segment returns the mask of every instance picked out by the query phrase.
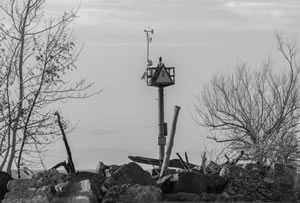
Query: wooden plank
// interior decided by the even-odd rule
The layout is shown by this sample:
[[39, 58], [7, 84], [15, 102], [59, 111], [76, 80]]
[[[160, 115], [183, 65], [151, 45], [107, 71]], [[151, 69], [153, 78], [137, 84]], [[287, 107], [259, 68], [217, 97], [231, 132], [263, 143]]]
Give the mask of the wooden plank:
[[[160, 161], [157, 159], [144, 157], [138, 156], [128, 156], [129, 159], [135, 162], [145, 164], [159, 166], [161, 165]], [[169, 167], [176, 168], [184, 169], [184, 168], [181, 163], [179, 159], [173, 159], [169, 161]], [[196, 167], [197, 165], [190, 163], [189, 162], [190, 169], [191, 168]], [[184, 162], [185, 164], [189, 164], [188, 163]]]

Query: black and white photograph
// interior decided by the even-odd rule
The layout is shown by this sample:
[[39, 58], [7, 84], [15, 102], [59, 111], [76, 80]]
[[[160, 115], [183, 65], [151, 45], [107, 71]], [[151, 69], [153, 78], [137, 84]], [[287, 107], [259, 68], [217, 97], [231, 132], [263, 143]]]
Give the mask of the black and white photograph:
[[0, 203], [101, 203], [117, 202], [132, 203], [155, 202], [300, 202], [300, 0], [0, 0]]

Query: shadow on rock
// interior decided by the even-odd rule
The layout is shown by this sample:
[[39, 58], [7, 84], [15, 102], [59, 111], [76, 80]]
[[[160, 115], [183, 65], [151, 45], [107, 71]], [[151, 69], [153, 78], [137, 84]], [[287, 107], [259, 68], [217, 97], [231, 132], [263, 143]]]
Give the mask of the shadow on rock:
[[159, 180], [157, 182], [161, 189], [164, 193], [193, 193], [197, 194], [208, 193], [221, 193], [227, 185], [228, 181], [224, 178], [218, 175], [207, 175], [191, 171], [193, 172], [184, 172], [170, 175], [166, 176]]

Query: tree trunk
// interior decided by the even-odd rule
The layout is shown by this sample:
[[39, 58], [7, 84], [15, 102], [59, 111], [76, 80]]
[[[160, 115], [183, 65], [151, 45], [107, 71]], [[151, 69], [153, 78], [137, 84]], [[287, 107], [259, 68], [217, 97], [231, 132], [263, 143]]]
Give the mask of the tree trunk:
[[20, 42], [21, 48], [20, 46], [19, 62], [18, 66], [19, 76], [19, 99], [18, 104], [17, 115], [14, 121], [12, 130], [12, 134], [11, 151], [8, 161], [7, 167], [6, 171], [11, 174], [11, 170], [13, 161], [15, 157], [16, 149], [16, 142], [18, 127], [19, 122], [23, 112], [22, 113], [24, 94], [23, 73], [23, 62], [25, 43], [25, 37], [27, 18], [30, 11], [31, 1], [32, 0], [28, 0], [26, 7], [26, 11], [23, 17], [23, 21], [22, 28], [20, 34]]
[[[3, 162], [2, 162], [0, 167], [0, 171], [3, 171], [3, 169], [7, 160], [9, 153], [10, 149], [10, 145], [9, 147], [8, 145], [7, 150], [5, 153], [5, 157], [3, 158]], [[8, 143], [10, 143], [10, 132], [11, 132], [9, 127], [8, 132]]]

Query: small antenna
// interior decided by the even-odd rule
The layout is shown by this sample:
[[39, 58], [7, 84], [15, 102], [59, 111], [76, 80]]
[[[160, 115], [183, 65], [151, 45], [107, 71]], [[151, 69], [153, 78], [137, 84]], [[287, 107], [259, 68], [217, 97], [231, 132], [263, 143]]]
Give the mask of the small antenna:
[[147, 47], [147, 68], [152, 65], [152, 61], [150, 60], [149, 55], [150, 54], [149, 51], [149, 45], [152, 40], [152, 37], [149, 35], [151, 34], [153, 35], [154, 34], [154, 30], [152, 29], [150, 30], [144, 30], [145, 34], [146, 32]]
[[[149, 46], [152, 40], [152, 36], [151, 38], [150, 34], [154, 35], [152, 34], [154, 34], [154, 30], [153, 29], [149, 30], [146, 30], [145, 28], [144, 32], [146, 33], [147, 47], [147, 63], [146, 61], [147, 69], [153, 64], [154, 63], [150, 60], [149, 56], [150, 52], [149, 54]], [[146, 70], [142, 76], [141, 79], [145, 79], [147, 76], [147, 70]]]

